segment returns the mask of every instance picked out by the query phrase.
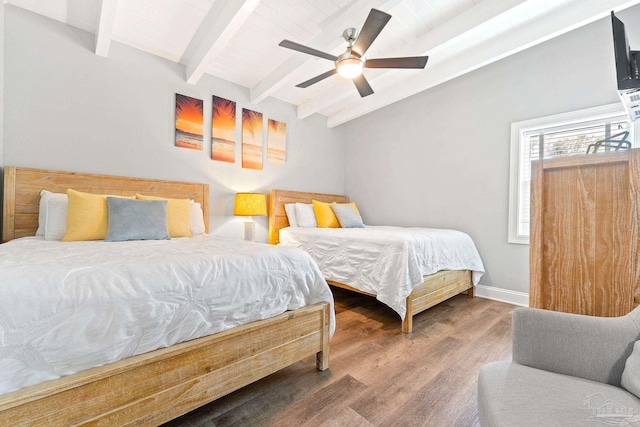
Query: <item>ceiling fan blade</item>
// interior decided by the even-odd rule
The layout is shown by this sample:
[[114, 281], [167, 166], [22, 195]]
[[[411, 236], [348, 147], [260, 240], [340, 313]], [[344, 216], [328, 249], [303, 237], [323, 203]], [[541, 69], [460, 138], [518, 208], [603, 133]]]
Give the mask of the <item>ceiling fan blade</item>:
[[329, 77], [337, 73], [337, 69], [332, 69], [313, 78], [299, 84], [295, 87], [305, 88], [316, 83]]
[[370, 95], [374, 93], [373, 89], [371, 87], [365, 77], [362, 74], [357, 77], [353, 79], [353, 81], [359, 92], [361, 97], [365, 97]]
[[371, 9], [371, 10], [354, 44], [351, 51], [362, 57], [391, 18], [391, 15], [376, 9]]
[[366, 59], [365, 66], [367, 68], [390, 68], [413, 69], [423, 69], [426, 65], [429, 56], [422, 56], [420, 57], [410, 57], [388, 58], [370, 59]]
[[280, 46], [294, 50], [311, 55], [326, 59], [333, 61], [337, 60], [337, 57], [333, 55], [302, 45], [288, 40], [284, 40], [278, 44]]

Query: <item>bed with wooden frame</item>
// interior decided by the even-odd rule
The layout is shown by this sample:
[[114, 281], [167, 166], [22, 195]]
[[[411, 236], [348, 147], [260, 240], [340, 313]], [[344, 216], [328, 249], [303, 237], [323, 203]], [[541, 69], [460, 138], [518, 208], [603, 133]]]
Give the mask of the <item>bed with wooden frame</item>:
[[[406, 313], [405, 318], [402, 322], [402, 332], [411, 333], [413, 325], [413, 316], [435, 305], [463, 292], [473, 297], [473, 286], [471, 270], [443, 270], [430, 275], [423, 276], [424, 282], [413, 289], [412, 293], [406, 298]], [[272, 189], [270, 193], [269, 208], [269, 244], [279, 244], [279, 230], [289, 225], [284, 206], [288, 203], [309, 203], [313, 200], [327, 202], [348, 203], [348, 196]], [[327, 280], [329, 284], [338, 287], [370, 296], [375, 297], [376, 295], [362, 291], [343, 283]]]
[[[157, 425], [177, 417], [314, 354], [318, 370], [327, 370], [329, 359], [329, 304], [320, 303], [208, 336], [174, 345], [22, 389], [0, 396], [0, 425], [61, 425]], [[208, 229], [208, 184], [200, 184], [10, 167], [5, 167], [4, 196], [3, 241], [34, 235], [38, 224], [39, 192], [44, 189], [54, 192], [65, 192], [69, 188], [98, 194], [129, 195], [137, 193], [170, 198], [192, 198], [203, 206], [205, 224]]]

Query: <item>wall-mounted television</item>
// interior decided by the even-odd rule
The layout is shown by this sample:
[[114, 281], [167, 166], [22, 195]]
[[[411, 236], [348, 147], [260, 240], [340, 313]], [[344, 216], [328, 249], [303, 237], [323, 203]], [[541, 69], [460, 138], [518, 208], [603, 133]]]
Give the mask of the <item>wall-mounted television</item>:
[[616, 17], [613, 11], [611, 13], [616, 70], [617, 84], [619, 94], [632, 121], [640, 118], [640, 71], [638, 67], [640, 58], [640, 51], [631, 51], [628, 41], [625, 29], [624, 23]]
[[637, 58], [638, 51], [631, 51], [626, 34], [624, 23], [620, 20], [611, 12], [616, 70], [618, 85], [618, 89], [622, 90], [627, 89], [640, 89], [640, 75]]

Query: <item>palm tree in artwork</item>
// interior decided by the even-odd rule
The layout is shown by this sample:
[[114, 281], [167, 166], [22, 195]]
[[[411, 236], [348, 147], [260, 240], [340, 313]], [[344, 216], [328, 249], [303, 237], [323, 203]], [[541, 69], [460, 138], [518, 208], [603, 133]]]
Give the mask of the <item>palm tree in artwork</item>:
[[176, 116], [179, 117], [197, 112], [201, 115], [203, 114], [203, 104], [202, 100], [190, 97], [184, 95], [176, 94]]
[[213, 105], [213, 111], [212, 116], [214, 120], [217, 118], [235, 118], [236, 110], [236, 103], [232, 101], [222, 98], [214, 96]]
[[286, 123], [277, 120], [269, 119], [268, 122], [268, 140], [267, 159], [274, 163], [284, 163], [286, 159]]
[[202, 100], [190, 97], [184, 95], [176, 94], [176, 129], [185, 132], [196, 135], [202, 135], [203, 113], [203, 102]]
[[243, 130], [246, 130], [250, 132], [252, 136], [255, 136], [255, 132], [262, 130], [262, 120], [263, 116], [262, 113], [251, 110], [245, 109], [243, 107], [242, 116]]
[[280, 121], [272, 120], [274, 119], [270, 119], [268, 120], [269, 132], [273, 132], [275, 134], [283, 134], [286, 130], [286, 123]]

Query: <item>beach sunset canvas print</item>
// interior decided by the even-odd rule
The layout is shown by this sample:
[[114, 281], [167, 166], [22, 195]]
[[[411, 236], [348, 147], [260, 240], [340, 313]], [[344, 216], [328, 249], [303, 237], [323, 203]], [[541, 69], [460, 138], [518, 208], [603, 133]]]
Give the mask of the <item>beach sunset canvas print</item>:
[[199, 150], [203, 150], [203, 101], [195, 98], [189, 97], [184, 95], [176, 94], [175, 117], [175, 145], [179, 147], [194, 149]]
[[263, 124], [263, 117], [262, 113], [242, 108], [242, 167], [250, 169], [262, 170], [263, 144], [262, 132]]
[[267, 159], [272, 163], [281, 164], [285, 163], [286, 157], [286, 123], [270, 119], [268, 121]]
[[236, 118], [236, 103], [221, 97], [213, 96], [212, 109], [212, 147], [211, 156], [213, 160], [235, 163], [235, 140]]

